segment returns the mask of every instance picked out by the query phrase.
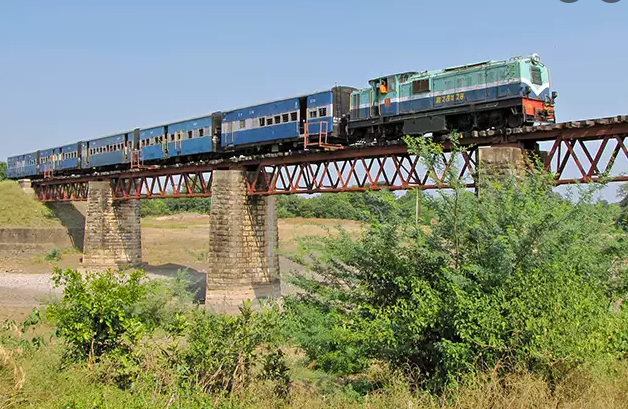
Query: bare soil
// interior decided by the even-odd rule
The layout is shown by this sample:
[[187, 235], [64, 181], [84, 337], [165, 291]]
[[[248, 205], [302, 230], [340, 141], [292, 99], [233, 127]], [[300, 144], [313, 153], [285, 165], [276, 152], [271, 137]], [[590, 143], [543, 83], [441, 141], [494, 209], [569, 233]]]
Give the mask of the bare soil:
[[[198, 283], [200, 293], [207, 267], [207, 253], [209, 237], [209, 216], [197, 214], [181, 214], [169, 216], [143, 219], [142, 224], [142, 243], [143, 261], [148, 264], [145, 269], [151, 278], [171, 277], [180, 269], [187, 269], [193, 273], [193, 281]], [[63, 249], [61, 260], [53, 262], [46, 261], [46, 254], [31, 255], [25, 254], [0, 254], [0, 322], [9, 317], [16, 319], [26, 315], [34, 307], [44, 304], [49, 300], [59, 295], [59, 290], [53, 290], [50, 278], [52, 270], [56, 267], [64, 269], [79, 267], [81, 254], [74, 249]], [[280, 219], [279, 224], [279, 246], [281, 252], [291, 252], [297, 249], [298, 237], [326, 235], [337, 226], [341, 226], [350, 233], [358, 236], [363, 226], [360, 222], [341, 220], [295, 218], [297, 219]], [[282, 276], [301, 268], [284, 257], [280, 257], [280, 268]], [[281, 290], [285, 293], [294, 291], [285, 285]]]

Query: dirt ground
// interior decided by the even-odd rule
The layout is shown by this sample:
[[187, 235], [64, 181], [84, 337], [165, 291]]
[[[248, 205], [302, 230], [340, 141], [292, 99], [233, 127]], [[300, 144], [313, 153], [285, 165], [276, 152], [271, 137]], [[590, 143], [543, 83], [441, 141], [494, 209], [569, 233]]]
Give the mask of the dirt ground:
[[[187, 269], [192, 272], [194, 282], [199, 284], [200, 293], [207, 267], [207, 252], [209, 237], [209, 216], [196, 214], [177, 215], [143, 219], [142, 224], [142, 243], [143, 261], [147, 264], [145, 269], [149, 276], [156, 278], [175, 275], [178, 269]], [[34, 307], [38, 306], [59, 295], [59, 291], [52, 288], [50, 277], [53, 268], [58, 267], [63, 269], [79, 267], [81, 254], [73, 249], [63, 249], [62, 259], [56, 262], [45, 261], [46, 254], [29, 255], [21, 254], [0, 254], [0, 322], [7, 318], [18, 319], [26, 315]], [[297, 248], [296, 239], [305, 236], [323, 236], [336, 226], [341, 226], [350, 233], [358, 235], [362, 228], [362, 223], [344, 220], [314, 219], [281, 219], [279, 223], [280, 252], [291, 252]], [[283, 276], [300, 267], [284, 257], [280, 257], [280, 271]], [[294, 291], [282, 283], [282, 293]]]

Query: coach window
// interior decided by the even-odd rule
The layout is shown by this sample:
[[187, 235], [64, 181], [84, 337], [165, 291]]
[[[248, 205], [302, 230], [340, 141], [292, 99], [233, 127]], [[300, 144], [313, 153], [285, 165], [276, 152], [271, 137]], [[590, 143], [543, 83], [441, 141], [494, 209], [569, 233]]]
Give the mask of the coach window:
[[317, 110], [312, 110], [310, 111], [309, 112], [309, 118], [311, 119], [313, 118], [317, 118]]
[[260, 118], [259, 119], [259, 125], [260, 127], [264, 127], [266, 123], [266, 118], [264, 117]]
[[283, 114], [282, 115], [282, 122], [285, 123], [289, 122], [289, 114], [287, 113]]
[[275, 117], [274, 115], [274, 120], [275, 124], [280, 124], [281, 122], [281, 117], [280, 115], [276, 115]]
[[320, 108], [319, 109], [319, 117], [326, 117], [327, 115], [327, 109], [326, 107], [322, 107]]
[[273, 125], [273, 119], [272, 117], [268, 117], [266, 120], [267, 125]]
[[296, 122], [298, 117], [298, 113], [297, 112], [293, 112], [290, 114], [291, 118], [290, 120], [294, 122]]
[[239, 129], [245, 129], [246, 127], [246, 120], [243, 119], [239, 121]]

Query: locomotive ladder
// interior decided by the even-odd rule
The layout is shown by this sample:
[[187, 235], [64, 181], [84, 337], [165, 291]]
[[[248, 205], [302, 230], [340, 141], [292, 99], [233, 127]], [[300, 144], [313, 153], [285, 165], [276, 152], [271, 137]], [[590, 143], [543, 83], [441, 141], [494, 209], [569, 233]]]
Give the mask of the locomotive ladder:
[[[330, 150], [337, 150], [346, 148], [342, 145], [338, 144], [332, 144], [328, 143], [328, 121], [321, 121], [320, 122], [312, 123], [305, 122], [304, 141], [304, 149], [308, 149], [309, 146], [318, 146], [322, 148], [327, 151]], [[319, 125], [318, 136], [318, 141], [310, 142], [310, 137], [309, 126], [312, 125]], [[314, 135], [315, 137], [317, 133], [315, 131]]]

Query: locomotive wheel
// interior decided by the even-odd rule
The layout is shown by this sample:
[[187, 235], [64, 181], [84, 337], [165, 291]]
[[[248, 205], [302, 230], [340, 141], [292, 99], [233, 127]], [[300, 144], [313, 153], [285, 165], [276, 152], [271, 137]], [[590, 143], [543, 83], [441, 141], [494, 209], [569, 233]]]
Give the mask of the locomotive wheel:
[[452, 118], [451, 122], [448, 127], [451, 131], [455, 130], [459, 132], [467, 132], [472, 130], [474, 124], [473, 117], [469, 114], [465, 114]]
[[523, 124], [523, 116], [520, 114], [509, 113], [507, 120], [508, 127], [511, 128], [517, 128], [522, 126]]
[[506, 121], [504, 116], [502, 112], [498, 111], [495, 111], [490, 114], [489, 121], [489, 127], [497, 129], [502, 129], [506, 126]]

